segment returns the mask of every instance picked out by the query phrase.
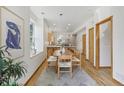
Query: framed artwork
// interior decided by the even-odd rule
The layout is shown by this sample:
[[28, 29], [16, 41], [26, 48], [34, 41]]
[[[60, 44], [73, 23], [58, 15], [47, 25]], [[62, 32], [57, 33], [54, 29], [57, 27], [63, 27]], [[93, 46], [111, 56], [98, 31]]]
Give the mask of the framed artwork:
[[14, 59], [21, 57], [24, 55], [24, 35], [23, 31], [24, 33], [24, 27], [23, 29], [24, 24], [24, 20], [20, 17], [8, 9], [4, 7], [0, 7], [0, 46], [5, 46], [5, 49], [6, 53]]

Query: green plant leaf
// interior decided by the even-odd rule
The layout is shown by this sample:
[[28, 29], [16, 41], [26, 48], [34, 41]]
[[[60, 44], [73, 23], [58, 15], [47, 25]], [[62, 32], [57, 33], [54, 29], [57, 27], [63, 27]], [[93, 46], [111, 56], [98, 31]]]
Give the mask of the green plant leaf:
[[23, 66], [22, 65], [23, 61], [19, 62], [17, 62], [15, 63], [13, 59], [10, 58], [5, 56], [4, 51], [1, 49], [4, 47], [0, 47], [0, 85], [6, 85], [4, 86], [8, 85], [13, 86], [13, 85], [16, 86], [18, 85], [16, 81], [20, 78], [25, 75], [27, 71], [25, 67]]

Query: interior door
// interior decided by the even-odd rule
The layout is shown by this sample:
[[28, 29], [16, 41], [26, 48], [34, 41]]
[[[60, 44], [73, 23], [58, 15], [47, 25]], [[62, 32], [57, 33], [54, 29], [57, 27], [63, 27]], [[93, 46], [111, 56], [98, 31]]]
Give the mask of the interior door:
[[111, 39], [112, 36], [111, 31], [112, 33], [111, 24], [111, 20], [108, 21], [102, 24], [101, 23], [99, 27], [100, 35], [100, 56], [99, 67], [111, 67], [111, 55], [112, 57], [111, 50], [111, 44], [112, 40]]
[[86, 54], [86, 35], [85, 33], [82, 37], [82, 67], [85, 68], [85, 64]]
[[83, 35], [83, 41], [82, 39], [83, 43], [82, 42], [83, 45], [82, 50], [83, 48], [83, 53], [86, 57], [86, 34]]
[[90, 28], [92, 29], [89, 29], [89, 60], [91, 63], [92, 65], [94, 61], [94, 28]]
[[113, 31], [112, 28], [112, 21], [113, 17], [111, 16], [107, 18], [96, 24], [96, 69], [99, 69], [99, 67], [111, 67], [111, 72], [113, 72], [113, 64], [112, 66], [113, 62], [113, 51], [112, 32]]

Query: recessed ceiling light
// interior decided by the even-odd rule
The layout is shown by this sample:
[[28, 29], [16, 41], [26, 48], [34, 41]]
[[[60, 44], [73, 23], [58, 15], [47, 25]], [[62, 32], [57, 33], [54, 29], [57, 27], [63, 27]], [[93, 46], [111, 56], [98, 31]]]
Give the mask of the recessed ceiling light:
[[63, 16], [63, 13], [58, 14], [61, 16]]
[[56, 26], [56, 24], [53, 24], [53, 26]]
[[69, 27], [71, 24], [68, 24]]
[[46, 14], [44, 13], [46, 12], [41, 12], [42, 15]]

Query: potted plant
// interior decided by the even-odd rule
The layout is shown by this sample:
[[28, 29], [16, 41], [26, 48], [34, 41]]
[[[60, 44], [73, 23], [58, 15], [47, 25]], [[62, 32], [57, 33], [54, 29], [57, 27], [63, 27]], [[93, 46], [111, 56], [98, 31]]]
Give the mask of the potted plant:
[[11, 58], [5, 56], [5, 50], [4, 52], [3, 47], [0, 47], [0, 86], [15, 86], [19, 85], [17, 82], [17, 80], [21, 78], [27, 71], [22, 65], [23, 62], [16, 62]]

